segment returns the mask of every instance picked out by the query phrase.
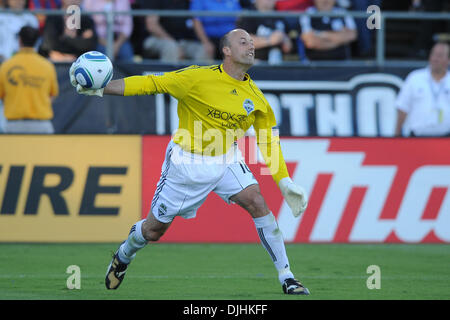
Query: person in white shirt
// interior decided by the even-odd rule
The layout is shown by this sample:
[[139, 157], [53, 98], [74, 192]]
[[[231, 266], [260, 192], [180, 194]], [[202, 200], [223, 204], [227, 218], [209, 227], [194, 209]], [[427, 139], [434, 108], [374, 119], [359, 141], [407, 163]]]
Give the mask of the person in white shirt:
[[450, 135], [450, 75], [448, 69], [450, 58], [450, 46], [448, 43], [440, 42], [433, 46], [429, 56], [429, 63], [428, 67], [412, 71], [407, 77], [398, 95], [396, 103], [398, 117], [395, 135], [398, 136], [405, 135], [420, 136], [445, 136]]
[[[38, 20], [32, 13], [19, 13], [16, 11], [26, 9], [26, 0], [7, 0], [2, 3], [7, 4], [10, 11], [6, 13], [0, 13], [0, 64], [11, 57], [19, 50], [19, 43], [17, 35], [23, 26], [27, 26], [27, 25], [38, 29], [39, 24]], [[2, 133], [6, 125], [6, 120], [4, 115], [2, 102], [0, 100], [0, 133]]]
[[37, 29], [39, 25], [38, 19], [32, 13], [19, 13], [18, 11], [26, 9], [26, 0], [7, 0], [6, 2], [10, 11], [6, 13], [0, 13], [0, 60], [4, 60], [8, 59], [19, 50], [19, 44], [17, 35], [23, 26], [30, 26]]

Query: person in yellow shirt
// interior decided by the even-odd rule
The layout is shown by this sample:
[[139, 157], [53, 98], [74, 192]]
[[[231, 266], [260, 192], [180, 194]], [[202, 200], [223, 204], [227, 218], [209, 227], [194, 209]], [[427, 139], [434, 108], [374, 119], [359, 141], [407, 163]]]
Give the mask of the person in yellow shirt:
[[33, 48], [39, 37], [39, 30], [25, 25], [20, 31], [18, 35], [20, 48], [19, 52], [0, 66], [0, 97], [3, 101], [4, 107], [4, 114], [6, 121], [4, 129], [5, 133], [20, 133], [53, 134], [54, 130], [51, 120], [53, 118], [52, 99], [58, 95], [59, 91], [55, 67], [52, 63], [38, 54]]
[[197, 210], [212, 190], [228, 203], [236, 203], [249, 212], [253, 220], [262, 244], [270, 255], [278, 272], [278, 277], [284, 293], [308, 295], [309, 291], [296, 279], [291, 271], [282, 236], [275, 217], [270, 210], [261, 194], [258, 183], [244, 161], [236, 142], [253, 124], [257, 137], [257, 142], [270, 172], [296, 217], [306, 210], [307, 198], [303, 188], [293, 183], [290, 178], [281, 152], [274, 113], [264, 96], [246, 72], [254, 64], [254, 45], [250, 35], [245, 30], [235, 29], [226, 34], [221, 41], [224, 59], [222, 65], [204, 66], [193, 66], [159, 75], [134, 76], [112, 81], [103, 89], [91, 90], [82, 88], [73, 76], [75, 64], [71, 67], [71, 82], [81, 94], [102, 96], [106, 94], [129, 96], [168, 93], [178, 100], [179, 127], [168, 145], [160, 179], [155, 192], [151, 207], [151, 215], [132, 226], [129, 236], [116, 252], [108, 268], [105, 281], [107, 289], [117, 289], [124, 278], [128, 265], [135, 256], [136, 252], [149, 242], [158, 240], [166, 231], [175, 217], [194, 218]]

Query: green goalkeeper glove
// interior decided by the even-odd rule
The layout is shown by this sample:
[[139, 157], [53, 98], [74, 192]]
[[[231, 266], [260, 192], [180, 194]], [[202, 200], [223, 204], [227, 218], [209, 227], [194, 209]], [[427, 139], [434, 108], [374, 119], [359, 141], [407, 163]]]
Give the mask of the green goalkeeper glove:
[[308, 203], [307, 196], [305, 190], [301, 187], [293, 183], [290, 177], [287, 177], [280, 180], [279, 185], [281, 192], [287, 203], [291, 209], [294, 217], [298, 217], [306, 210]]

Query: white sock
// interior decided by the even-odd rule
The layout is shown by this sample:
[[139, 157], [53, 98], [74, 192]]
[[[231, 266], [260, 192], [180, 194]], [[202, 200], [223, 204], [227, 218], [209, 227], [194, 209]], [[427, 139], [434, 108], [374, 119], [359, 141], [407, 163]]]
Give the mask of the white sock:
[[121, 245], [118, 252], [119, 258], [121, 261], [128, 264], [133, 260], [138, 250], [144, 247], [148, 243], [145, 239], [142, 234], [142, 223], [146, 220], [144, 219], [133, 225], [126, 241]]
[[261, 217], [253, 218], [261, 243], [269, 254], [279, 274], [279, 280], [281, 284], [288, 278], [295, 278], [290, 270], [289, 263], [285, 248], [284, 241], [281, 230], [279, 228], [276, 219], [272, 213], [269, 213], [268, 215]]

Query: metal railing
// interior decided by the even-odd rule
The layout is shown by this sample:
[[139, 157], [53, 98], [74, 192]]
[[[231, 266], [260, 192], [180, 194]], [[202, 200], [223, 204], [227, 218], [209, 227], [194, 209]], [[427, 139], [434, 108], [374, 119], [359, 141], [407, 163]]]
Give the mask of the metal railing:
[[[361, 11], [327, 12], [308, 13], [310, 12], [287, 12], [283, 11], [259, 12], [250, 10], [232, 11], [202, 11], [180, 10], [140, 10], [123, 11], [82, 11], [82, 14], [91, 16], [97, 14], [105, 15], [108, 24], [107, 29], [107, 56], [113, 57], [113, 49], [114, 35], [113, 26], [115, 15], [147, 16], [154, 15], [168, 17], [191, 17], [189, 18], [210, 16], [219, 17], [260, 17], [283, 18], [299, 18], [302, 16], [308, 16], [312, 18], [319, 17], [343, 17], [350, 16], [354, 18], [360, 18], [367, 19], [373, 14]], [[450, 12], [404, 12], [380, 11], [380, 28], [376, 29], [376, 54], [374, 59], [361, 61], [347, 60], [349, 61], [310, 61], [307, 65], [314, 66], [376, 66], [380, 67], [387, 66], [401, 66], [417, 67], [425, 65], [427, 61], [409, 60], [387, 60], [385, 55], [386, 41], [386, 20], [411, 20], [450, 21]], [[14, 12], [28, 12], [37, 15], [46, 15], [51, 16], [69, 14], [63, 10], [47, 10], [39, 9], [31, 11], [27, 10]], [[283, 65], [305, 65], [305, 62], [294, 62], [284, 62]], [[11, 10], [0, 9], [0, 13], [7, 12], [13, 12]]]

